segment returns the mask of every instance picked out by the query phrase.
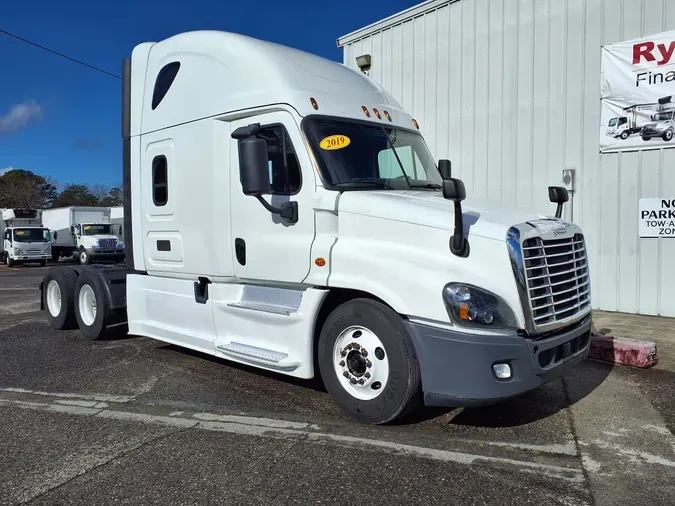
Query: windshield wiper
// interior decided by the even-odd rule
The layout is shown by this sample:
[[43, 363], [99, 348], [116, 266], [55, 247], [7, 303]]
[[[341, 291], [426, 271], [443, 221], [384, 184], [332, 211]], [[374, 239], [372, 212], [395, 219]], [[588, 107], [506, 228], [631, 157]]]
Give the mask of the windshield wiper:
[[376, 178], [355, 178], [348, 181], [339, 182], [335, 183], [335, 186], [356, 184], [356, 185], [363, 184], [369, 184], [388, 188], [393, 190], [394, 188], [389, 185], [384, 179]]
[[442, 188], [443, 187], [439, 184], [433, 183], [428, 183], [424, 184], [412, 184], [410, 185], [411, 189], [432, 189], [437, 190]]

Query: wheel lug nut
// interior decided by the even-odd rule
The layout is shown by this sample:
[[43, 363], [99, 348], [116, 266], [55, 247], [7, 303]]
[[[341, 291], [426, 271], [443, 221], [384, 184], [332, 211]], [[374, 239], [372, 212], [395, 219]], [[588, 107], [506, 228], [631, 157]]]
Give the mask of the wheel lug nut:
[[366, 360], [366, 365], [369, 369], [372, 365], [372, 362], [370, 360]]
[[371, 376], [372, 375], [368, 372], [366, 372], [364, 376], [365, 376], [366, 379], [369, 379]]
[[342, 367], [346, 366], [345, 365], [345, 361], [343, 360], [338, 364]]
[[363, 378], [362, 378], [358, 380], [358, 383], [361, 385], [363, 385], [365, 381], [364, 380]]
[[350, 382], [353, 384], [356, 384], [357, 382], [358, 381], [354, 378], [350, 378]]
[[343, 374], [344, 377], [349, 378], [349, 373], [348, 371], [344, 371]]
[[367, 350], [363, 349], [362, 348], [361, 352], [364, 357], [367, 357], [368, 355], [368, 354]]
[[345, 357], [347, 355], [346, 351], [341, 351], [341, 357]]
[[353, 349], [358, 350], [359, 350], [361, 346], [357, 343], [353, 343], [352, 345]]

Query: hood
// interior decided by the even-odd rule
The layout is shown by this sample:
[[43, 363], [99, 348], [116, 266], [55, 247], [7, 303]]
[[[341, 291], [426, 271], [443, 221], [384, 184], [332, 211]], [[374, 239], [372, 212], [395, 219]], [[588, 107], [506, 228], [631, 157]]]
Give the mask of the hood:
[[[338, 209], [340, 213], [351, 213], [452, 231], [454, 227], [454, 203], [443, 198], [441, 191], [348, 191], [340, 196]], [[507, 232], [512, 225], [549, 217], [522, 208], [505, 206], [501, 204], [481, 199], [467, 199], [462, 204], [464, 230], [468, 237], [472, 235], [496, 240], [505, 241]]]

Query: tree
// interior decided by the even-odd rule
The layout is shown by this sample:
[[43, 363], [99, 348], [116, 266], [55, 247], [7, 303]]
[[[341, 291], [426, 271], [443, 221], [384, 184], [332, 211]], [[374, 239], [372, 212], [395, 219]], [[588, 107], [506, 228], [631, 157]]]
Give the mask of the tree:
[[14, 169], [6, 172], [0, 178], [0, 208], [31, 208], [35, 209], [49, 207], [57, 197], [57, 189], [54, 181], [50, 180], [26, 170]]
[[121, 187], [114, 187], [110, 189], [108, 193], [104, 198], [100, 200], [100, 205], [113, 207], [116, 206], [121, 206], [123, 203], [123, 192]]
[[106, 185], [100, 184], [94, 184], [89, 186], [89, 190], [91, 194], [95, 197], [98, 202], [100, 203], [109, 196], [109, 189]]
[[53, 203], [52, 207], [85, 206], [96, 206], [100, 205], [97, 197], [92, 192], [87, 185], [79, 184], [67, 184], [64, 188], [62, 192], [57, 196]]

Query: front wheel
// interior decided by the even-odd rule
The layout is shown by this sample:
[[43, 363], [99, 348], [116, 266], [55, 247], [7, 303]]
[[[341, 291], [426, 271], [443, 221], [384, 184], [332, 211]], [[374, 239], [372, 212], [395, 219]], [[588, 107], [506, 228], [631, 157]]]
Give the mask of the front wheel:
[[90, 257], [86, 250], [82, 247], [79, 251], [78, 258], [80, 264], [83, 265], [87, 265], [91, 263]]
[[7, 267], [13, 267], [15, 263], [15, 262], [8, 254], [6, 257], [6, 263]]
[[673, 137], [673, 131], [669, 129], [663, 134], [662, 139], [667, 142], [669, 142]]
[[419, 366], [412, 343], [400, 316], [382, 303], [368, 299], [354, 299], [339, 306], [329, 315], [321, 331], [318, 347], [319, 368], [326, 388], [334, 400], [346, 413], [363, 422], [379, 424], [389, 423], [406, 415], [418, 404], [421, 397], [421, 384]]
[[625, 131], [621, 133], [620, 138], [623, 140], [627, 139], [629, 135], [628, 132]]

